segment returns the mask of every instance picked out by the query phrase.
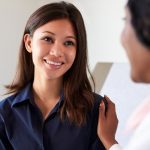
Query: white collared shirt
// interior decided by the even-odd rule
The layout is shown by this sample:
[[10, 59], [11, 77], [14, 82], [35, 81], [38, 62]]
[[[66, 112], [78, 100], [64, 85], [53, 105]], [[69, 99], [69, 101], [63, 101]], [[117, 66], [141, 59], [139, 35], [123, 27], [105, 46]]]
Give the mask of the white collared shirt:
[[108, 150], [150, 150], [150, 112], [144, 119], [139, 126], [135, 131], [135, 132], [132, 137], [128, 144], [125, 148], [120, 148], [122, 147], [118, 144], [111, 145], [113, 146]]

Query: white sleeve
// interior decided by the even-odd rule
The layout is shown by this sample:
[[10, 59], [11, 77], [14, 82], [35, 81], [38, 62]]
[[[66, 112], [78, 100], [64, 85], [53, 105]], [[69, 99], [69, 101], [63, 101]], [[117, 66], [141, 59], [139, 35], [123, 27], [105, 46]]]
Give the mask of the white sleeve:
[[119, 144], [115, 144], [111, 146], [109, 150], [123, 150]]

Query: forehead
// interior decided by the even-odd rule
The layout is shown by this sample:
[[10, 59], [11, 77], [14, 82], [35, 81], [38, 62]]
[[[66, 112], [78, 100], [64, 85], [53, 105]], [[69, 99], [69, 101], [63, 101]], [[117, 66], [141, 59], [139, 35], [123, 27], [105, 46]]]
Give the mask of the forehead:
[[67, 19], [56, 19], [58, 20], [54, 20], [50, 21], [36, 29], [35, 32], [52, 31], [51, 32], [59, 33], [70, 34], [76, 35], [75, 34], [75, 32], [74, 27], [71, 22], [72, 21], [70, 21]]

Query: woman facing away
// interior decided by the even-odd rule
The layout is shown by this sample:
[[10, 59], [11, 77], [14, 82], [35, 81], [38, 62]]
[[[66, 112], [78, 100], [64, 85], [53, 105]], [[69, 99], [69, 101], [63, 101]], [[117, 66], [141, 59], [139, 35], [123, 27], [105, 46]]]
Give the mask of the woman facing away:
[[19, 58], [17, 72], [12, 84], [7, 86], [8, 92], [6, 93], [11, 95], [0, 102], [0, 149], [3, 150], [79, 150], [105, 150], [105, 149], [97, 134], [97, 129], [99, 109], [99, 105], [103, 97], [93, 92], [87, 75], [88, 68], [87, 63], [87, 42], [84, 22], [81, 14], [77, 8], [72, 4], [64, 2], [57, 2], [42, 6], [32, 14], [27, 22], [24, 32], [20, 48]]
[[[126, 10], [125, 25], [124, 29], [122, 33], [122, 43], [125, 49], [130, 62], [131, 68], [131, 77], [133, 81], [137, 82], [150, 83], [150, 0], [128, 0], [125, 10]], [[116, 123], [116, 118], [115, 107], [113, 103], [109, 100], [108, 101], [108, 106], [109, 108], [107, 113], [105, 117], [104, 113], [105, 107], [103, 103], [102, 102], [100, 106], [99, 121], [98, 130], [99, 136], [104, 145], [105, 145], [106, 149], [113, 150], [121, 150], [122, 148], [117, 143], [115, 139]], [[134, 134], [129, 143], [124, 150], [150, 150], [150, 113], [149, 113], [140, 124], [136, 130]]]

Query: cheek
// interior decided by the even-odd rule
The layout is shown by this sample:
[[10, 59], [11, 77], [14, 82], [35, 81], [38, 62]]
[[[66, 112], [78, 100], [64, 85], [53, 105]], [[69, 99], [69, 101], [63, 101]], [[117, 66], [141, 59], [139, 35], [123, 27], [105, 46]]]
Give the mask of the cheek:
[[69, 55], [68, 57], [70, 61], [71, 64], [72, 62], [72, 65], [74, 61], [76, 56], [76, 50], [73, 50]]
[[34, 48], [32, 51], [32, 58], [34, 65], [37, 65], [41, 63], [43, 59], [44, 55], [40, 49], [38, 48]]
[[[149, 70], [150, 62], [150, 54], [145, 51], [145, 49], [141, 49], [141, 51], [139, 50], [136, 51], [136, 56], [135, 54], [136, 59], [135, 57], [131, 70], [132, 68], [132, 79], [137, 82], [138, 81], [145, 81], [149, 80], [150, 82], [150, 68]], [[141, 57], [142, 56], [144, 57]]]
[[131, 57], [132, 53], [132, 44], [133, 46], [131, 37], [132, 35], [131, 36], [130, 31], [125, 27], [122, 32], [121, 35], [121, 43], [124, 49], [125, 50], [128, 57], [130, 61], [132, 60], [130, 60], [132, 56]]
[[72, 58], [73, 56], [73, 62], [75, 60], [76, 56], [76, 51], [74, 52]]
[[48, 48], [44, 46], [40, 43], [39, 42], [35, 42], [32, 48], [33, 48], [32, 51], [35, 58], [35, 59], [38, 58], [38, 59], [44, 56], [45, 54], [46, 52], [47, 54], [47, 50]]

